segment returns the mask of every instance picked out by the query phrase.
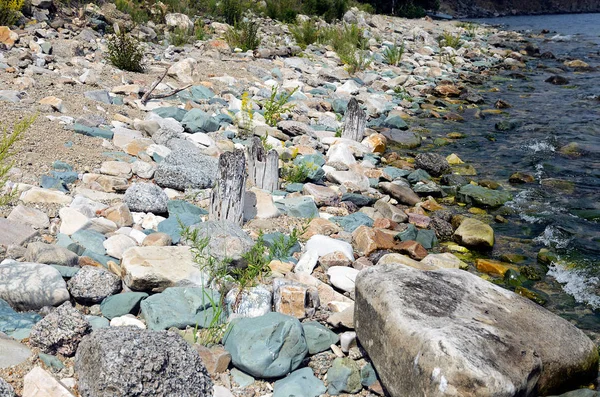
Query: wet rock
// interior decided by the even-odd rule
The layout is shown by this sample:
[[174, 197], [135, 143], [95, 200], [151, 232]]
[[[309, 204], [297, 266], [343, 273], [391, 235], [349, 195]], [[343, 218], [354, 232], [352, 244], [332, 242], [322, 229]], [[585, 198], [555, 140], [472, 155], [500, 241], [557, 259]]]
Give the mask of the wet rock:
[[424, 170], [431, 175], [435, 176], [439, 176], [446, 172], [449, 168], [448, 161], [442, 156], [436, 153], [419, 153], [415, 158], [415, 166], [420, 169]]
[[[586, 335], [568, 322], [533, 303], [465, 271], [446, 269], [426, 272], [399, 265], [379, 265], [363, 271], [357, 278], [356, 301], [356, 329], [359, 339], [372, 360], [383, 384], [391, 395], [418, 395], [425, 393], [433, 395], [494, 393], [499, 396], [513, 396], [517, 394], [547, 394], [596, 377], [598, 351]], [[444, 352], [454, 352], [447, 356]]]
[[78, 388], [82, 397], [112, 397], [116, 391], [121, 396], [136, 395], [146, 397], [161, 395], [202, 396], [212, 394], [212, 382], [197, 352], [177, 334], [171, 332], [142, 330], [134, 327], [101, 328], [82, 341], [75, 358], [75, 371], [79, 377]]
[[87, 266], [83, 266], [74, 277], [70, 279], [67, 285], [72, 297], [79, 302], [87, 304], [99, 303], [107, 297], [113, 295], [121, 290], [121, 281], [118, 276], [102, 268]]
[[421, 137], [414, 133], [397, 129], [387, 129], [382, 131], [382, 134], [389, 140], [391, 144], [399, 147], [400, 148], [413, 149], [419, 147], [421, 144]]
[[532, 183], [536, 180], [535, 179], [532, 175], [524, 173], [518, 172], [516, 172], [509, 177], [509, 182], [514, 183]]
[[491, 249], [494, 244], [494, 231], [490, 226], [478, 220], [471, 218], [465, 218], [455, 232], [455, 239], [458, 243], [469, 247], [485, 249]]
[[379, 184], [379, 186], [383, 191], [391, 196], [399, 202], [408, 205], [412, 206], [420, 202], [421, 200], [418, 195], [413, 192], [410, 188], [393, 183], [384, 182]]
[[269, 313], [260, 317], [235, 320], [224, 338], [225, 349], [232, 355], [232, 362], [234, 366], [253, 376], [265, 378], [281, 377], [295, 370], [300, 364], [308, 352], [308, 349], [301, 324], [297, 319], [277, 313]]
[[566, 78], [562, 76], [558, 75], [554, 75], [545, 80], [545, 82], [550, 83], [554, 85], [565, 85], [569, 84], [569, 80]]
[[72, 306], [70, 302], [66, 302], [55, 309], [33, 327], [30, 336], [30, 343], [48, 354], [61, 354], [65, 356], [70, 356], [74, 355], [80, 342], [84, 336], [91, 332], [91, 326], [82, 314]]
[[66, 284], [59, 271], [52, 267], [44, 264], [34, 263], [23, 263], [12, 260], [5, 260], [0, 265], [0, 297], [10, 304], [14, 309], [21, 310], [38, 310], [45, 306], [55, 306], [64, 302], [69, 299], [69, 292], [67, 291]]
[[494, 190], [479, 186], [469, 184], [461, 187], [458, 191], [458, 198], [463, 202], [480, 206], [489, 207], [497, 207], [502, 205], [513, 198], [510, 192], [502, 190]]

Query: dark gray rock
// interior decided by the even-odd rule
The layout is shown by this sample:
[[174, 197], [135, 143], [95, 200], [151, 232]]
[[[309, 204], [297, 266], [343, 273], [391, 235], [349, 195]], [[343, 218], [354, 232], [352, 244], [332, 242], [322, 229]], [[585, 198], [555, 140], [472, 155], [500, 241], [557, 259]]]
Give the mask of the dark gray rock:
[[31, 345], [38, 347], [44, 352], [50, 354], [61, 354], [65, 356], [70, 356], [74, 355], [80, 342], [85, 335], [91, 332], [91, 326], [82, 314], [72, 306], [70, 302], [66, 302], [54, 310], [32, 328], [30, 336], [30, 341]]
[[196, 149], [181, 145], [170, 153], [158, 166], [155, 175], [155, 180], [158, 185], [162, 187], [168, 187], [182, 191], [188, 188], [204, 189], [213, 186], [217, 177], [218, 163], [218, 159], [202, 154]]
[[126, 204], [130, 211], [139, 212], [166, 213], [167, 209], [168, 197], [164, 191], [157, 185], [150, 183], [135, 183], [127, 189], [123, 198], [123, 202]]
[[165, 331], [153, 331], [143, 330], [133, 327], [100, 328], [82, 341], [75, 357], [75, 370], [79, 377], [78, 388], [82, 397], [135, 396], [139, 397], [170, 396], [189, 397], [212, 396], [212, 382], [197, 351], [177, 334]]
[[11, 385], [8, 384], [4, 379], [0, 378], [0, 396], [5, 397], [14, 397], [15, 395], [14, 390]]
[[446, 172], [450, 167], [447, 160], [442, 156], [436, 153], [419, 153], [415, 158], [415, 167], [427, 171], [430, 175], [435, 176], [439, 176]]
[[69, 291], [74, 299], [81, 303], [90, 304], [99, 303], [107, 297], [118, 293], [121, 289], [121, 281], [118, 276], [103, 268], [88, 266], [84, 266], [68, 281], [67, 286]]
[[66, 248], [55, 245], [46, 244], [42, 242], [34, 242], [28, 244], [25, 256], [25, 260], [32, 262], [72, 267], [78, 265], [78, 256], [74, 253]]

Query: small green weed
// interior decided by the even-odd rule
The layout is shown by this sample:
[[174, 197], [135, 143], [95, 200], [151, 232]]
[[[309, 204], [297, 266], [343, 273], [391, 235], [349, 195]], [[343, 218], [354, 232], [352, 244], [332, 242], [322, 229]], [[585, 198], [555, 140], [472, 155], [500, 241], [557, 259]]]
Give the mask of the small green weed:
[[[11, 159], [15, 154], [14, 145], [22, 139], [25, 132], [33, 123], [37, 117], [33, 116], [30, 116], [15, 124], [10, 132], [5, 128], [3, 128], [3, 132], [0, 138], [0, 189], [3, 188], [8, 180], [8, 175], [14, 163]], [[9, 193], [4, 194], [0, 193], [0, 206], [4, 206], [14, 199], [16, 194], [16, 190], [14, 190]]]
[[10, 26], [17, 22], [19, 18], [20, 13], [19, 13], [24, 4], [24, 0], [0, 0], [0, 26]]
[[185, 45], [186, 44], [188, 44], [192, 36], [191, 35], [187, 29], [179, 27], [176, 27], [170, 34], [170, 43], [176, 47], [181, 47]]
[[294, 25], [290, 26], [290, 31], [296, 42], [303, 50], [309, 45], [315, 43], [318, 39], [319, 31], [314, 21], [310, 20], [307, 20], [298, 25]]
[[292, 110], [296, 105], [287, 105], [287, 103], [291, 97], [298, 89], [296, 86], [289, 94], [285, 92], [281, 94], [278, 86], [273, 86], [271, 89], [271, 96], [261, 104], [264, 110], [264, 116], [267, 123], [271, 126], [275, 126], [281, 119], [281, 115]]
[[398, 66], [405, 51], [405, 46], [404, 41], [400, 46], [394, 45], [390, 47], [386, 47], [383, 53], [383, 57], [385, 62], [390, 65], [394, 66]]
[[281, 176], [286, 182], [291, 183], [303, 183], [308, 177], [313, 170], [317, 167], [315, 164], [302, 162], [300, 165], [298, 165], [291, 163], [286, 163], [281, 170]]
[[442, 33], [442, 35], [438, 38], [438, 42], [441, 48], [442, 47], [450, 47], [454, 49], [459, 49], [462, 45], [463, 44], [461, 38], [459, 34], [454, 35], [451, 33], [446, 31]]
[[239, 48], [243, 51], [254, 50], [260, 45], [261, 40], [259, 36], [259, 26], [258, 22], [249, 20], [237, 23], [225, 33], [225, 39], [231, 48]]

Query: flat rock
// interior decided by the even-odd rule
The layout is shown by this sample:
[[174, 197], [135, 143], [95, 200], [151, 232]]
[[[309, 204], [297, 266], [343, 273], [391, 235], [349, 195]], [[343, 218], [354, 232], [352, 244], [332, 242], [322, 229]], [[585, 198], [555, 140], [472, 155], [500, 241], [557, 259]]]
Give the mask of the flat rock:
[[28, 244], [25, 256], [26, 261], [31, 262], [73, 267], [78, 265], [78, 256], [74, 253], [66, 248], [55, 245], [46, 244], [42, 242], [34, 242]]
[[44, 212], [34, 208], [28, 207], [20, 204], [13, 209], [7, 218], [10, 221], [19, 224], [24, 224], [32, 227], [35, 229], [43, 229], [47, 228], [50, 224], [49, 218]]
[[20, 246], [29, 241], [39, 233], [29, 225], [19, 222], [9, 220], [5, 218], [0, 218], [0, 244], [5, 246], [14, 245]]
[[34, 312], [26, 312], [18, 313], [4, 300], [0, 298], [0, 332], [1, 332], [15, 339], [22, 339], [28, 337], [31, 329], [36, 323], [42, 319], [41, 316]]
[[465, 218], [455, 232], [454, 237], [457, 242], [466, 246], [469, 247], [485, 249], [491, 249], [494, 244], [494, 231], [490, 226], [474, 218]]
[[17, 262], [13, 260], [5, 260], [0, 265], [0, 297], [9, 303], [14, 309], [21, 310], [35, 310], [40, 309], [45, 306], [55, 306], [64, 302], [69, 299], [69, 292], [67, 291], [66, 284], [59, 271], [52, 267], [44, 264], [34, 263], [27, 263]]
[[425, 272], [401, 265], [380, 265], [363, 270], [356, 279], [356, 303], [355, 322], [358, 338], [367, 351], [383, 384], [391, 395], [406, 396], [426, 395], [433, 396], [462, 396], [467, 395], [522, 396], [545, 395], [596, 379], [599, 354], [594, 343], [580, 330], [568, 322], [529, 300], [464, 271], [452, 269], [444, 269]]
[[[32, 353], [30, 349], [26, 346], [11, 338], [3, 334], [0, 334], [0, 368], [6, 368], [18, 365], [26, 361], [30, 357]], [[0, 393], [0, 395], [4, 395]]]
[[52, 190], [34, 187], [22, 193], [19, 199], [25, 203], [38, 203], [61, 204], [71, 204], [72, 198], [64, 193], [59, 191]]
[[23, 377], [23, 384], [22, 397], [74, 397], [74, 395], [60, 382], [46, 371], [37, 365], [28, 373]]
[[203, 286], [208, 280], [208, 276], [199, 270], [198, 266], [194, 261], [189, 247], [181, 246], [164, 247], [156, 246], [148, 246], [146, 247], [133, 247], [124, 252], [121, 264], [123, 272], [123, 281], [131, 290], [138, 291], [160, 292], [169, 287], [178, 286]]

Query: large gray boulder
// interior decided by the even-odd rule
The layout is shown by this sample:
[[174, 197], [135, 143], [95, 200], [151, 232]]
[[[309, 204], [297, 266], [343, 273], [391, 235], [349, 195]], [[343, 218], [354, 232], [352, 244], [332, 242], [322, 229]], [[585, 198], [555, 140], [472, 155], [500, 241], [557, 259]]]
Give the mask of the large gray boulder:
[[69, 299], [69, 293], [66, 287], [66, 284], [58, 270], [51, 266], [45, 264], [33, 263], [24, 263], [6, 259], [0, 265], [0, 297], [10, 304], [14, 309], [23, 311], [40, 309], [45, 306], [55, 306], [64, 302]]
[[78, 388], [82, 397], [93, 397], [134, 396], [138, 397], [171, 396], [191, 397], [202, 396], [212, 396], [212, 381], [197, 351], [177, 334], [165, 331], [150, 331], [132, 327], [114, 327], [98, 329], [82, 341], [75, 357], [75, 370], [79, 377]]
[[159, 164], [155, 173], [155, 182], [162, 187], [167, 187], [183, 191], [188, 188], [204, 189], [213, 186], [217, 176], [218, 164], [218, 159], [199, 153], [198, 149], [189, 147], [184, 145], [179, 145]]
[[157, 185], [150, 183], [134, 183], [127, 189], [123, 198], [124, 203], [126, 204], [130, 211], [140, 212], [163, 213], [167, 212], [168, 195]]
[[565, 320], [524, 298], [467, 272], [455, 269], [424, 271], [397, 264], [384, 264], [361, 271], [356, 280], [355, 326], [358, 338], [372, 360], [383, 384], [392, 396], [491, 396], [502, 397], [547, 395], [595, 379], [598, 369], [598, 353], [595, 345], [584, 333]]
[[107, 297], [118, 293], [121, 289], [121, 281], [119, 277], [106, 269], [92, 266], [84, 266], [77, 273], [77, 274], [68, 281], [68, 290], [76, 301], [86, 304], [90, 304], [99, 303]]

